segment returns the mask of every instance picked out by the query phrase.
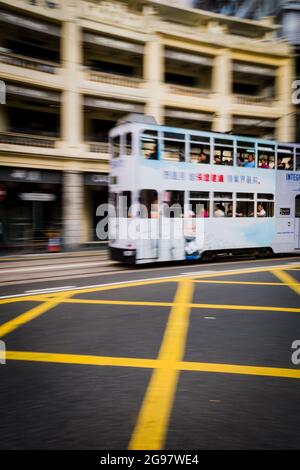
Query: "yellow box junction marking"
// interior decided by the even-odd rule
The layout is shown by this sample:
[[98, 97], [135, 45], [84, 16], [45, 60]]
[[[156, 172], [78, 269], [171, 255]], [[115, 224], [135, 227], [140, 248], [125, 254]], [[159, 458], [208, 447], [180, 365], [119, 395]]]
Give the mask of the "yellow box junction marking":
[[176, 364], [183, 359], [189, 322], [189, 314], [190, 310], [189, 303], [193, 295], [194, 285], [190, 279], [184, 279], [179, 282], [174, 301], [175, 304], [171, 310], [158, 358], [161, 363], [162, 367], [154, 370], [137, 420], [129, 446], [131, 450], [145, 449], [149, 450], [153, 449], [157, 450], [163, 448], [169, 420], [177, 385], [179, 375], [179, 371]]
[[282, 283], [290, 287], [293, 291], [299, 295], [300, 295], [300, 284], [289, 274], [286, 271], [278, 269], [275, 269], [271, 271]]
[[[139, 368], [151, 369], [164, 368], [166, 364], [156, 359], [147, 359], [115, 357], [99, 356], [51, 353], [19, 351], [6, 351], [6, 359], [14, 361], [24, 361], [44, 363], [55, 363], [79, 365]], [[229, 364], [189, 362], [182, 361], [174, 363], [174, 367], [179, 371], [202, 372], [233, 374], [273, 377], [300, 379], [300, 369], [281, 368], [257, 366], [249, 366]]]
[[63, 292], [58, 295], [54, 298], [47, 300], [43, 303], [36, 306], [32, 308], [26, 312], [7, 322], [0, 326], [0, 338], [3, 337], [23, 325], [38, 317], [54, 307], [60, 304], [63, 299], [72, 295], [72, 292]]

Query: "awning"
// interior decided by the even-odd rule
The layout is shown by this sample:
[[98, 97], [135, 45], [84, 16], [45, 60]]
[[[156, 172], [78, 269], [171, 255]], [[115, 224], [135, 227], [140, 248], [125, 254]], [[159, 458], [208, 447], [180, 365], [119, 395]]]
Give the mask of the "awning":
[[140, 104], [108, 100], [99, 99], [85, 96], [84, 99], [84, 104], [86, 107], [93, 108], [107, 109], [120, 111], [127, 112], [131, 112], [144, 113], [144, 106]]
[[208, 113], [204, 113], [190, 112], [178, 110], [168, 109], [168, 107], [165, 111], [165, 116], [168, 117], [179, 119], [185, 119], [190, 120], [203, 121], [208, 122], [206, 121], [212, 122], [213, 118], [213, 115]]
[[212, 58], [201, 55], [189, 54], [190, 53], [181, 52], [173, 51], [175, 50], [166, 49], [165, 54], [165, 58], [184, 62], [191, 63], [199, 65], [212, 66], [213, 64], [213, 60]]
[[265, 67], [257, 65], [239, 63], [234, 61], [233, 66], [233, 71], [247, 74], [251, 74], [269, 76], [275, 76], [277, 70], [273, 67]]
[[0, 22], [5, 23], [9, 23], [15, 26], [20, 28], [24, 28], [32, 30], [54, 36], [60, 36], [60, 27], [56, 25], [35, 20], [28, 17], [2, 11], [0, 11]]
[[33, 88], [23, 87], [23, 86], [7, 84], [6, 89], [7, 96], [8, 95], [13, 95], [33, 98], [44, 101], [59, 102], [60, 100], [60, 93], [52, 91], [44, 90]]
[[127, 42], [122, 40], [115, 39], [94, 34], [90, 33], [84, 33], [83, 38], [84, 42], [86, 42], [106, 47], [119, 50], [123, 50], [128, 52], [132, 52], [138, 54], [143, 54], [144, 49], [143, 45], [131, 42]]

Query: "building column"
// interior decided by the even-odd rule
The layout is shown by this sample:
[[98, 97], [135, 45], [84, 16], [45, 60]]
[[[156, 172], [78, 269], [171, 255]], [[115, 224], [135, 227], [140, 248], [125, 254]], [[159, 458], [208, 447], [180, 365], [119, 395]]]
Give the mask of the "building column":
[[81, 172], [69, 170], [64, 172], [63, 181], [63, 210], [64, 232], [64, 243], [65, 247], [70, 249], [78, 247], [80, 245], [82, 233], [83, 209], [84, 188], [83, 183], [83, 176]]
[[77, 22], [76, 18], [67, 18], [62, 27], [62, 58], [64, 73], [64, 90], [62, 94], [61, 127], [62, 138], [64, 147], [71, 149], [72, 151], [76, 150], [80, 151], [80, 147], [83, 142], [83, 119], [82, 98], [79, 92], [78, 85], [80, 81], [80, 67], [82, 63], [82, 50], [80, 26]]
[[232, 61], [228, 50], [224, 50], [219, 55], [215, 57], [213, 69], [213, 90], [218, 104], [218, 108], [213, 123], [213, 130], [217, 132], [226, 132], [230, 131], [232, 127], [230, 109], [232, 90]]
[[277, 120], [276, 138], [278, 141], [287, 142], [293, 142], [295, 138], [295, 114], [292, 114], [295, 110], [292, 103], [292, 95], [294, 91], [292, 87], [294, 71], [293, 61], [291, 59], [287, 59], [282, 66], [277, 68], [276, 87], [276, 97], [282, 110], [282, 116]]
[[164, 48], [158, 36], [154, 34], [145, 45], [144, 52], [144, 78], [147, 82], [148, 98], [146, 105], [146, 114], [151, 115], [156, 119], [159, 124], [163, 124], [164, 118], [163, 113], [163, 109], [161, 105], [161, 87], [164, 80]]

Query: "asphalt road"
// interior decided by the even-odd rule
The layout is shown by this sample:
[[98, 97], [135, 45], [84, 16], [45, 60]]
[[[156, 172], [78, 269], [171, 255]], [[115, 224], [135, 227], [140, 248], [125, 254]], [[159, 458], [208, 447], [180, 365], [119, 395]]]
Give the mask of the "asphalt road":
[[25, 280], [0, 286], [0, 337], [6, 345], [6, 364], [0, 364], [0, 449], [7, 449], [300, 449], [300, 365], [291, 363], [292, 343], [300, 338], [300, 258], [291, 257], [273, 260], [226, 262], [127, 269], [118, 266], [111, 272], [103, 270], [102, 275], [56, 279]]

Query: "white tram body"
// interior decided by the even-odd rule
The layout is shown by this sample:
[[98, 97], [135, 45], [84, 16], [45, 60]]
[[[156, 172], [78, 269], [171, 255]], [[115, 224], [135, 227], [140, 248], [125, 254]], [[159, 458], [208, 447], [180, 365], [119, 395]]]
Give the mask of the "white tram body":
[[[112, 209], [109, 219], [109, 243], [112, 259], [136, 264], [189, 259], [199, 259], [209, 254], [234, 253], [240, 251], [262, 253], [300, 253], [300, 145], [290, 144], [225, 134], [180, 129], [157, 125], [145, 117], [144, 122], [129, 122], [137, 118], [129, 118], [112, 129], [110, 135], [111, 158], [110, 163], [110, 201]], [[176, 210], [170, 213], [164, 209], [174, 205], [182, 207], [182, 214]], [[140, 209], [142, 205], [150, 210], [146, 214]]]

